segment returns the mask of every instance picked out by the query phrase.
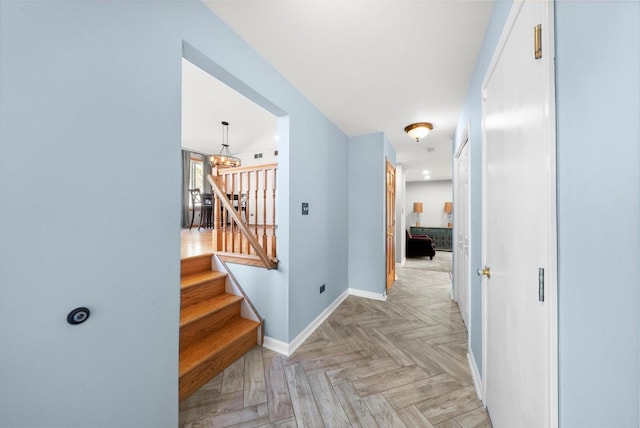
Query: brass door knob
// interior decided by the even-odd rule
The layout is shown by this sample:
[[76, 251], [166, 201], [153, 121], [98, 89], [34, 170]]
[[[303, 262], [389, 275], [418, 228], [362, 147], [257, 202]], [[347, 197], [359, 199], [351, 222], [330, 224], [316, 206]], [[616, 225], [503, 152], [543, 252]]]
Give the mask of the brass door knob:
[[477, 275], [480, 276], [486, 276], [489, 280], [491, 276], [490, 268], [486, 266], [483, 268], [481, 268], [477, 269]]

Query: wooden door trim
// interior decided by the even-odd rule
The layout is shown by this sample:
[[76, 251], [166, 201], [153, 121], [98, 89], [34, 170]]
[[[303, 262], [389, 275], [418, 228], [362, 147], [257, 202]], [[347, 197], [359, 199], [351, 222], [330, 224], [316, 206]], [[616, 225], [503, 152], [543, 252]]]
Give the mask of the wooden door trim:
[[[392, 286], [395, 281], [395, 225], [396, 221], [395, 216], [395, 181], [396, 179], [395, 174], [396, 170], [394, 165], [387, 159], [385, 159], [385, 292], [387, 292]], [[389, 195], [389, 189], [388, 176], [390, 170], [393, 174], [393, 184], [392, 182], [393, 197], [391, 213], [392, 224], [389, 227], [389, 220], [388, 220], [390, 208], [388, 199]], [[389, 282], [390, 277], [389, 266], [392, 266], [392, 270], [394, 278]], [[389, 230], [391, 230], [391, 248], [389, 251]]]

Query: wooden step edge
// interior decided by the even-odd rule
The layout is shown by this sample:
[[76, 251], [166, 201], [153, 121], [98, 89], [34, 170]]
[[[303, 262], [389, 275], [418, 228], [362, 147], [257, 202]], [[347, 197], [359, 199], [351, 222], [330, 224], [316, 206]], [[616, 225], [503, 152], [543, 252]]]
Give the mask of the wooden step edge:
[[181, 401], [198, 390], [229, 367], [236, 361], [245, 355], [256, 346], [256, 331], [250, 331], [249, 333], [239, 337], [232, 346], [226, 347], [219, 352], [200, 364], [192, 370], [179, 377], [179, 400]]
[[191, 261], [202, 258], [207, 258], [212, 256], [213, 254], [213, 252], [209, 252], [205, 253], [181, 258], [181, 261]]
[[180, 352], [179, 371], [179, 376], [181, 377], [198, 368], [199, 365], [221, 353], [228, 348], [237, 343], [242, 343], [246, 335], [251, 334], [256, 334], [256, 344], [258, 343], [257, 336], [257, 329], [260, 323], [239, 317], [226, 325], [224, 329], [218, 330], [211, 334], [195, 342]]
[[180, 311], [180, 328], [184, 327], [205, 317], [213, 315], [229, 307], [242, 301], [244, 297], [225, 293], [213, 297], [204, 301], [194, 304]]
[[194, 273], [206, 271], [211, 270], [213, 253], [207, 253], [183, 258], [181, 258], [181, 277], [189, 275]]
[[222, 278], [223, 279], [227, 277], [227, 273], [211, 270], [205, 272], [195, 273], [181, 278], [181, 289], [185, 289]]

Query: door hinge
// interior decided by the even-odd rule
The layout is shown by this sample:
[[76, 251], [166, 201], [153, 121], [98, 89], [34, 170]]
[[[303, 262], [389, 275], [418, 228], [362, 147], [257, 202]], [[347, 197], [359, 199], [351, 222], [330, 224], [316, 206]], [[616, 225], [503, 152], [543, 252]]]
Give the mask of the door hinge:
[[539, 284], [538, 285], [538, 298], [539, 302], [544, 302], [544, 268], [539, 268], [539, 275], [538, 280]]
[[541, 24], [539, 24], [534, 27], [534, 55], [535, 59], [539, 59], [542, 58], [542, 35]]

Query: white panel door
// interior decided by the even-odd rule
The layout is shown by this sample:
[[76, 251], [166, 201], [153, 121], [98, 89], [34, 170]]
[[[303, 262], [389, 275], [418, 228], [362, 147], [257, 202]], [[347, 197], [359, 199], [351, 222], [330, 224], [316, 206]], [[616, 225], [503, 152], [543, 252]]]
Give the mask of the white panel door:
[[454, 273], [455, 295], [465, 325], [469, 328], [469, 210], [468, 206], [469, 198], [469, 154], [468, 141], [465, 141], [455, 161], [456, 176], [454, 207], [454, 222], [455, 244]]
[[[486, 403], [494, 428], [542, 428], [556, 425], [554, 388], [557, 381], [554, 360], [555, 267], [554, 188], [555, 183], [552, 51], [549, 3], [529, 1], [522, 3], [516, 2], [498, 49], [484, 87], [484, 188], [483, 195], [484, 217], [484, 263], [490, 270], [490, 277], [485, 276], [485, 371]], [[534, 26], [542, 24], [542, 37], [545, 42], [542, 59], [534, 59]], [[546, 282], [544, 302], [539, 294], [539, 269], [544, 269]]]

